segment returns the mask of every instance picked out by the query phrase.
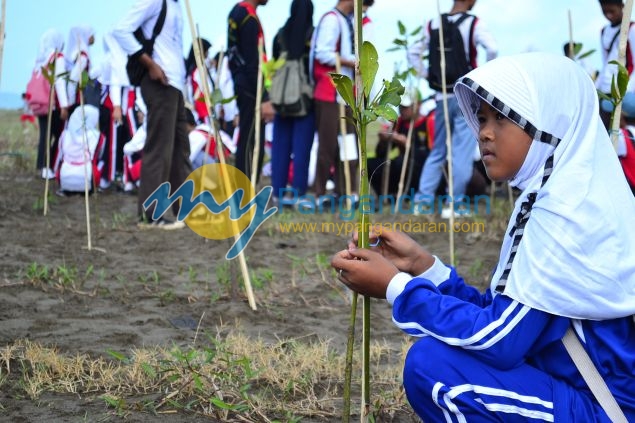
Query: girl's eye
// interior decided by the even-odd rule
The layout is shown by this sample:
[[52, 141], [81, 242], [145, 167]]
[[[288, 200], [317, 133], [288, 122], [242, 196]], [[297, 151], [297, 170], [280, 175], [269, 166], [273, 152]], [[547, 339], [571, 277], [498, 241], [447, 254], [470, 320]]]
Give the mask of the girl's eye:
[[481, 124], [485, 123], [486, 119], [484, 115], [480, 114], [478, 114], [476, 115], [478, 123]]
[[502, 114], [503, 113], [498, 112], [496, 114], [496, 120], [502, 120], [507, 118]]

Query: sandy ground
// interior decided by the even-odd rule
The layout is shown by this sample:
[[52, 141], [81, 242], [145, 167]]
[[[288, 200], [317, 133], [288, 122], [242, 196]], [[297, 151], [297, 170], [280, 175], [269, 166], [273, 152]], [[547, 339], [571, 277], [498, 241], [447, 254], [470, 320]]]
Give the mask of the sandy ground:
[[[283, 234], [278, 229], [275, 217], [261, 227], [247, 249], [248, 266], [256, 276], [255, 293], [259, 310], [251, 311], [241, 288], [233, 292], [226, 280], [239, 276], [238, 266], [229, 267], [224, 256], [230, 244], [226, 241], [207, 241], [186, 228], [178, 231], [141, 231], [135, 226], [136, 197], [110, 191], [90, 197], [94, 250], [87, 251], [84, 196], [66, 197], [53, 196], [48, 216], [44, 217], [40, 205], [44, 182], [27, 172], [0, 175], [0, 330], [0, 347], [25, 339], [59, 348], [62, 353], [83, 353], [104, 357], [106, 350], [124, 351], [135, 347], [191, 343], [194, 332], [190, 327], [200, 321], [201, 329], [214, 332], [217, 327], [238, 328], [252, 336], [273, 340], [284, 338], [330, 339], [334, 348], [344, 350], [349, 314], [346, 295], [325, 262], [336, 251], [345, 246], [347, 238], [333, 234]], [[0, 389], [0, 421], [33, 422], [118, 421], [97, 396], [46, 393], [35, 401], [29, 399], [15, 387], [8, 389]], [[456, 246], [459, 270], [482, 283], [495, 264], [500, 240], [494, 235], [474, 236], [457, 234]], [[403, 335], [390, 323], [390, 307], [382, 300], [373, 302], [373, 338], [383, 340], [396, 349], [403, 343]], [[72, 283], [33, 284], [27, 281], [28, 269], [35, 264], [51, 268], [62, 267], [73, 273]], [[448, 255], [447, 234], [420, 234], [413, 236], [446, 260]], [[162, 420], [155, 416], [139, 412], [126, 417], [126, 421], [145, 422]], [[187, 414], [165, 417], [165, 421], [210, 421]]]

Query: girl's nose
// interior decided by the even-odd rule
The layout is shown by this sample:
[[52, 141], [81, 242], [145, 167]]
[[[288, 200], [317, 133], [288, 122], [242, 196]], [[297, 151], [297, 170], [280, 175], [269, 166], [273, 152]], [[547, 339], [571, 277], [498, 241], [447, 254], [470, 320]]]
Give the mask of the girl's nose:
[[484, 143], [489, 141], [493, 141], [493, 132], [490, 127], [491, 126], [486, 123], [480, 125], [478, 136], [478, 139], [479, 143]]

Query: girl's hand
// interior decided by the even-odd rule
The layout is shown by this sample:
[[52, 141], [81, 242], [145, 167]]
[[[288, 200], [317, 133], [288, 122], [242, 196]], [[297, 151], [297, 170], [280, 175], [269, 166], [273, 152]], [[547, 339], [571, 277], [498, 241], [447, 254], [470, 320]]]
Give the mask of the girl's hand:
[[121, 106], [114, 106], [113, 110], [113, 114], [112, 117], [114, 122], [118, 125], [122, 124], [123, 120], [123, 118]]
[[379, 298], [386, 298], [386, 293], [388, 285], [391, 280], [399, 271], [393, 264], [379, 253], [365, 249], [356, 249], [344, 250], [336, 254], [332, 259], [331, 264], [339, 273], [339, 280], [353, 290], [363, 295]]
[[147, 69], [151, 80], [153, 80], [159, 82], [164, 85], [169, 85], [168, 80], [166, 75], [162, 68], [156, 63], [156, 62], [152, 61], [153, 65]]
[[[370, 249], [378, 252], [401, 271], [415, 276], [424, 272], [434, 264], [434, 257], [426, 250], [407, 235], [401, 232], [388, 231], [384, 230], [381, 234], [375, 233], [371, 233], [370, 238], [370, 243], [375, 246]], [[354, 233], [353, 239], [349, 246], [351, 250], [356, 248], [358, 234]]]

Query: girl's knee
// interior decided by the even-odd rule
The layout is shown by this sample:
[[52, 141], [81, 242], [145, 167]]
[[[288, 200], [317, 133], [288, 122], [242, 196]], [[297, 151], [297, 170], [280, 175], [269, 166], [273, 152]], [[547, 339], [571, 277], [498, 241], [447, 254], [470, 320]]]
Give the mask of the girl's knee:
[[404, 366], [404, 384], [408, 392], [409, 388], [419, 391], [424, 390], [430, 392], [436, 382], [443, 378], [443, 375], [448, 373], [448, 367], [452, 365], [450, 358], [452, 348], [446, 344], [431, 337], [424, 337], [417, 341], [409, 350], [407, 354]]

